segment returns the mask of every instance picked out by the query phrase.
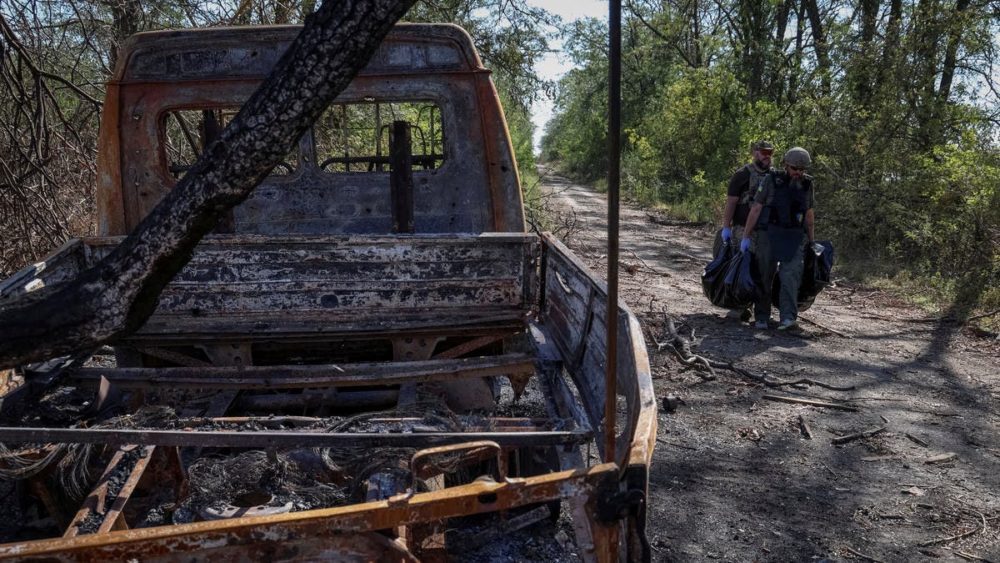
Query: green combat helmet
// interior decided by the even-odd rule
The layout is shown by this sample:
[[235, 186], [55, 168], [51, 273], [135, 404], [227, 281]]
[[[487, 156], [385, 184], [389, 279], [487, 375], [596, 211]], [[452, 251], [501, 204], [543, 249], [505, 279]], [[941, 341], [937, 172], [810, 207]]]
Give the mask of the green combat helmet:
[[807, 169], [811, 164], [811, 158], [809, 152], [800, 147], [792, 147], [783, 155], [782, 163], [800, 169]]

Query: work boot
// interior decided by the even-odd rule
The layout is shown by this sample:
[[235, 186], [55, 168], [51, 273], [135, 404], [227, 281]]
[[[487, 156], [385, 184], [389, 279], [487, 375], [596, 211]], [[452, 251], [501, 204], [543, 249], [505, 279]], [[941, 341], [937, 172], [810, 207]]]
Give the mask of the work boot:
[[798, 327], [796, 319], [786, 319], [781, 321], [777, 330], [784, 331], [792, 330]]

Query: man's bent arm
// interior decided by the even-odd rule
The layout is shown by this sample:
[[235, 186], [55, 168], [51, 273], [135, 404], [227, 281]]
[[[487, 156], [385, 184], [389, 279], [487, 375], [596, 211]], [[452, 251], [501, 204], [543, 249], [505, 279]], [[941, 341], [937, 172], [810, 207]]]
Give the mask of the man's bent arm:
[[736, 196], [728, 196], [726, 202], [722, 226], [730, 228], [732, 227], [732, 223], [736, 208], [740, 198]]
[[758, 203], [754, 203], [751, 208], [748, 216], [746, 226], [744, 232], [744, 238], [751, 238], [754, 231], [762, 209], [764, 204]]
[[809, 242], [811, 243], [815, 242], [814, 227], [814, 210], [810, 208], [806, 212], [804, 220], [807, 234]]

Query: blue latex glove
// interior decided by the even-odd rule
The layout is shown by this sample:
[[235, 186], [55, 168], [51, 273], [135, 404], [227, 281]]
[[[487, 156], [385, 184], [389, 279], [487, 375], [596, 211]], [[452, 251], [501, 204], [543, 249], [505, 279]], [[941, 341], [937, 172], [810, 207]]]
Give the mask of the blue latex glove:
[[721, 238], [724, 243], [730, 243], [732, 238], [732, 229], [728, 227], [723, 227], [721, 233]]
[[743, 238], [740, 244], [740, 250], [741, 252], [745, 252], [749, 251], [751, 244], [751, 240], [748, 238]]

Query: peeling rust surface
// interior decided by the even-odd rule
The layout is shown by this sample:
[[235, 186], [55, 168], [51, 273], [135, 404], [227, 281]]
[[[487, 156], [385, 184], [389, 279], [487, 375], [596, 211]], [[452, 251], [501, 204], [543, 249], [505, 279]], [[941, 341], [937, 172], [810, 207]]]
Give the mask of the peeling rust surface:
[[[204, 239], [192, 260], [163, 291], [156, 313], [133, 338], [205, 335], [206, 340], [227, 332], [264, 336], [288, 333], [316, 333], [380, 331], [479, 324], [519, 323], [534, 305], [532, 283], [538, 242], [534, 235], [505, 234], [438, 237], [301, 237], [221, 236]], [[7, 281], [1, 290], [13, 297], [26, 293], [32, 284], [52, 287], [66, 280], [68, 274], [93, 263], [112, 250], [118, 238], [99, 238], [69, 244], [65, 251]]]
[[[119, 368], [86, 368], [74, 376], [77, 382], [107, 381], [140, 396], [147, 388], [211, 387], [227, 389], [216, 415], [223, 416], [237, 392], [259, 390], [232, 404], [259, 402], [262, 408], [307, 408], [311, 397], [336, 396], [363, 409], [362, 394], [403, 395], [394, 388], [357, 391], [357, 387], [425, 384], [460, 386], [481, 398], [486, 411], [494, 405], [491, 395], [467, 384], [505, 376], [518, 394], [537, 377], [554, 419], [574, 419], [573, 431], [556, 431], [546, 423], [462, 428], [463, 432], [329, 433], [3, 428], [4, 436], [102, 443], [276, 447], [302, 441], [414, 448], [438, 446], [412, 456], [412, 473], [433, 475], [445, 485], [433, 457], [451, 454], [470, 462], [499, 459], [496, 478], [419, 494], [409, 492], [381, 501], [317, 510], [102, 533], [126, 520], [117, 518], [144, 471], [136, 469], [97, 534], [0, 546], [0, 557], [34, 561], [232, 561], [261, 560], [416, 561], [405, 542], [448, 519], [567, 498], [584, 561], [617, 561], [621, 533], [638, 531], [634, 513], [626, 524], [600, 522], [594, 507], [614, 495], [646, 488], [656, 432], [656, 407], [641, 326], [624, 304], [615, 322], [619, 328], [617, 463], [587, 468], [578, 444], [603, 431], [606, 288], [569, 250], [549, 235], [526, 234], [518, 172], [497, 91], [466, 33], [453, 25], [397, 25], [368, 65], [334, 103], [430, 102], [440, 110], [443, 143], [439, 168], [412, 170], [413, 235], [393, 235], [389, 172], [380, 162], [367, 172], [329, 172], [320, 167], [312, 133], [300, 139], [291, 173], [268, 177], [232, 214], [231, 234], [205, 237], [189, 263], [162, 292], [156, 312], [142, 328], [119, 343]], [[141, 33], [124, 45], [101, 117], [97, 199], [100, 238], [71, 241], [45, 260], [0, 283], [0, 303], [52, 290], [103, 258], [173, 188], [179, 168], [168, 169], [164, 136], [167, 112], [239, 108], [269, 72], [300, 28], [293, 25]], [[390, 344], [391, 361], [354, 360], [351, 364], [256, 365], [258, 347], [373, 343], [379, 339]], [[506, 459], [519, 448], [554, 446], [561, 471], [523, 479], [506, 477]], [[505, 346], [528, 329], [538, 349], [535, 356], [512, 354]], [[461, 358], [482, 349], [495, 356]], [[379, 531], [399, 534], [395, 541]]]
[[[544, 307], [540, 314], [563, 358], [573, 358], [567, 368], [580, 393], [584, 408], [595, 431], [599, 436], [597, 443], [602, 444], [605, 386], [606, 294], [606, 286], [559, 241], [549, 235], [544, 235], [546, 261], [543, 269], [546, 273]], [[648, 465], [651, 460], [656, 433], [656, 404], [647, 352], [639, 323], [625, 303], [621, 301], [618, 322], [618, 397], [624, 404], [624, 417], [617, 428], [616, 461], [623, 467], [629, 463]]]
[[[517, 232], [525, 230], [518, 172], [498, 95], [466, 32], [450, 25], [397, 24], [369, 64], [334, 103], [377, 101], [429, 101], [440, 107], [446, 160], [441, 169], [413, 171], [416, 233], [440, 233], [504, 231]], [[102, 118], [102, 145], [98, 189], [101, 235], [123, 234], [135, 226], [175, 183], [167, 167], [162, 130], [166, 112], [183, 109], [238, 108], [256, 88], [300, 28], [295, 26], [256, 26], [252, 29], [189, 30], [145, 33], [134, 36], [123, 49]], [[359, 174], [330, 173], [319, 169], [311, 135], [305, 135], [299, 145], [300, 163], [292, 175], [268, 177], [234, 213], [236, 232], [268, 234], [389, 233], [392, 227], [388, 171]]]

